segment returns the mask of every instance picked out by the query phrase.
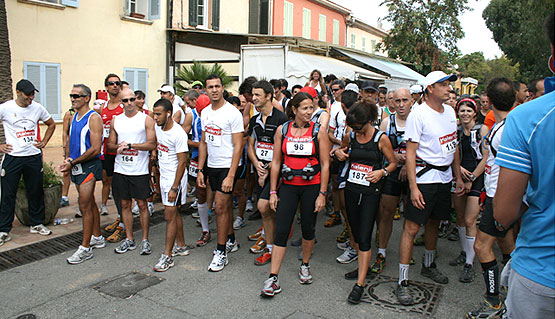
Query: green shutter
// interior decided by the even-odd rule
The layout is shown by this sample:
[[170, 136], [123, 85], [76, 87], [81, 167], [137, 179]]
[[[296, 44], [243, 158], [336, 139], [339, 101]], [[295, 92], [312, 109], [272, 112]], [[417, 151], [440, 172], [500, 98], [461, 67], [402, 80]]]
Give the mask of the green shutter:
[[212, 0], [212, 29], [216, 31], [219, 31], [220, 9], [220, 1], [218, 0]]
[[189, 0], [189, 25], [195, 27], [198, 25], [198, 15], [197, 10], [198, 4], [197, 0]]

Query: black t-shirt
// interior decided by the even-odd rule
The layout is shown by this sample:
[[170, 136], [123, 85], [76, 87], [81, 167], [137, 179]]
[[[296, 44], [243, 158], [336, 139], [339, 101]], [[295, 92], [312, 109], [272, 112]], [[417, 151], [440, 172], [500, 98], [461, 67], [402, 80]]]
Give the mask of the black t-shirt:
[[463, 133], [460, 140], [460, 144], [459, 146], [461, 149], [462, 156], [461, 161], [461, 166], [470, 171], [472, 171], [476, 168], [477, 164], [477, 160], [475, 158], [474, 151], [471, 146], [471, 137], [466, 135]]
[[[279, 126], [287, 121], [287, 118], [285, 114], [274, 107], [270, 115], [266, 119], [265, 125], [262, 121], [262, 112], [252, 117], [249, 122], [248, 133], [249, 136], [254, 138], [258, 142], [267, 143], [273, 145], [274, 141], [275, 132]], [[256, 144], [255, 147], [256, 150]]]
[[483, 112], [479, 111], [477, 114], [476, 119], [476, 124], [484, 124], [485, 118], [486, 116], [481, 113]]

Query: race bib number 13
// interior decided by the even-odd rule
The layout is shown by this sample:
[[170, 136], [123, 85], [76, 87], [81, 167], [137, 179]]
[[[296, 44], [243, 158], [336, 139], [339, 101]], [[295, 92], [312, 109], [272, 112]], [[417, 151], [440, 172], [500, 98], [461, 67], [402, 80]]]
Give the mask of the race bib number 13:
[[222, 130], [218, 128], [214, 128], [209, 126], [206, 126], [205, 131], [205, 136], [206, 142], [212, 145], [217, 147], [221, 146], [222, 138]]

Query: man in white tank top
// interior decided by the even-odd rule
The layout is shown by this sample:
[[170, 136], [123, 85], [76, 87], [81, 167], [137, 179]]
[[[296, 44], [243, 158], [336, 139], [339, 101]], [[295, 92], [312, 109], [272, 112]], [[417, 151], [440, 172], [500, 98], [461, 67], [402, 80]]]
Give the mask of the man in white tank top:
[[153, 119], [141, 112], [137, 111], [135, 94], [131, 89], [127, 88], [121, 91], [121, 101], [124, 106], [124, 113], [117, 116], [112, 120], [107, 148], [112, 151], [116, 151], [113, 185], [114, 191], [121, 200], [122, 210], [122, 218], [126, 232], [126, 237], [114, 251], [121, 254], [136, 248], [133, 236], [133, 218], [131, 210], [131, 200], [135, 198], [140, 209], [140, 220], [143, 233], [143, 239], [141, 245], [141, 255], [147, 255], [151, 253], [150, 244], [148, 240], [149, 228], [149, 213], [147, 208], [146, 199], [151, 196], [151, 190], [149, 184], [149, 172], [148, 168], [149, 156], [148, 151], [154, 150], [156, 146], [156, 137]]

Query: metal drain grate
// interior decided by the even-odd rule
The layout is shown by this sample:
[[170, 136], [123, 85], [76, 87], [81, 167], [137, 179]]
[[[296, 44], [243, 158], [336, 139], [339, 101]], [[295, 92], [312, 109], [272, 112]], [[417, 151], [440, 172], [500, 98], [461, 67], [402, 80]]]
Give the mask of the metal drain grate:
[[134, 271], [118, 277], [103, 281], [92, 286], [92, 288], [102, 293], [115, 297], [123, 299], [127, 299], [133, 296], [142, 290], [160, 283], [166, 279]]
[[[31, 244], [0, 253], [0, 272], [23, 265], [66, 252], [66, 251], [75, 249], [81, 244], [82, 238], [82, 231], [73, 233]], [[163, 211], [153, 213], [150, 219], [150, 225], [153, 226], [161, 223], [165, 221]], [[140, 222], [139, 217], [134, 217], [133, 229], [140, 230]], [[101, 227], [103, 230], [104, 226]]]
[[398, 279], [387, 276], [380, 275], [375, 279], [366, 281], [367, 287], [360, 301], [369, 303], [387, 309], [395, 311], [418, 314], [428, 317], [433, 316], [435, 313], [443, 287], [440, 285], [410, 280], [409, 290], [414, 299], [415, 303], [410, 306], [404, 306], [399, 303], [395, 294], [395, 290], [397, 286]]

